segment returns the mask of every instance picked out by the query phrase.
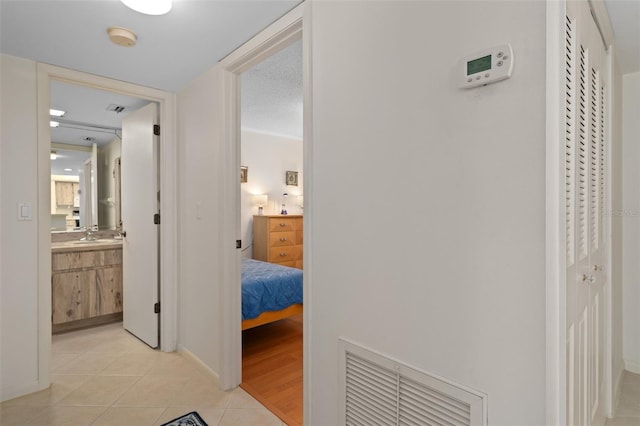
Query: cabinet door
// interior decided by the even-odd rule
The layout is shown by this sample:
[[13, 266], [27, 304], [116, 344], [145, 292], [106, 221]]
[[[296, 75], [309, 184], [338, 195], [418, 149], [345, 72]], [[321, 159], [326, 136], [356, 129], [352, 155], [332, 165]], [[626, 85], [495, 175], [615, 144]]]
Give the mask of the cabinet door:
[[123, 301], [122, 296], [122, 266], [116, 266], [97, 270], [96, 277], [95, 295], [92, 296], [96, 304], [97, 315], [103, 315], [115, 313], [123, 311], [122, 305]]
[[91, 293], [90, 289], [95, 286], [95, 270], [53, 274], [52, 279], [52, 318], [53, 324], [57, 324], [87, 318], [91, 316]]
[[56, 205], [71, 206], [75, 203], [74, 202], [73, 182], [55, 181], [56, 193]]

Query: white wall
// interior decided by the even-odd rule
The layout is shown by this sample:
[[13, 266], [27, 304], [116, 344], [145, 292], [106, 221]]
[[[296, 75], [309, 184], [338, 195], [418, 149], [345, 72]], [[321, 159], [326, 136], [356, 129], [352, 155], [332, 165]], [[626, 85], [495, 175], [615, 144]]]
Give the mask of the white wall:
[[[312, 4], [313, 137], [311, 142], [312, 160], [305, 177], [313, 181], [314, 192], [304, 206], [311, 217], [309, 270], [305, 270], [305, 310], [309, 307], [309, 382], [309, 424], [336, 424], [338, 416], [338, 337], [345, 337], [414, 366], [487, 393], [490, 425], [541, 425], [545, 423], [545, 5], [544, 1], [392, 2], [316, 2]], [[456, 88], [457, 61], [468, 53], [507, 42], [513, 45], [516, 66], [511, 80], [470, 91]]]
[[[243, 130], [241, 134], [241, 164], [248, 167], [248, 182], [241, 185], [241, 228], [243, 244], [243, 257], [252, 258], [252, 233], [253, 215], [257, 214], [259, 208], [253, 204], [252, 198], [253, 194], [268, 194], [268, 203], [264, 210], [264, 214], [279, 214], [281, 210], [281, 203], [283, 199], [283, 193], [287, 193], [286, 207], [288, 214], [302, 214], [297, 195], [303, 195], [303, 144], [300, 140]], [[285, 171], [298, 171], [298, 186], [286, 186], [285, 181]]]
[[220, 335], [218, 327], [220, 320], [219, 304], [220, 300], [220, 212], [223, 207], [218, 202], [221, 197], [220, 165], [222, 156], [217, 137], [219, 125], [213, 119], [217, 100], [216, 70], [212, 69], [193, 81], [177, 95], [178, 127], [178, 173], [179, 221], [178, 238], [179, 242], [178, 317], [178, 348], [192, 353], [216, 374], [220, 371]]
[[[48, 385], [48, 378], [39, 377], [38, 368], [38, 211], [40, 206], [49, 213], [50, 205], [38, 206], [37, 181], [36, 81], [36, 63], [2, 54], [0, 61], [1, 138], [0, 151], [0, 188], [2, 199], [0, 210], [0, 344], [0, 400], [6, 400]], [[17, 221], [17, 203], [31, 203], [33, 221]]]
[[640, 183], [640, 116], [640, 73], [623, 75], [623, 208], [622, 212], [624, 241], [623, 264], [623, 355], [625, 362], [625, 368], [636, 373], [640, 373], [640, 264], [638, 260], [640, 256], [640, 194], [638, 190]]

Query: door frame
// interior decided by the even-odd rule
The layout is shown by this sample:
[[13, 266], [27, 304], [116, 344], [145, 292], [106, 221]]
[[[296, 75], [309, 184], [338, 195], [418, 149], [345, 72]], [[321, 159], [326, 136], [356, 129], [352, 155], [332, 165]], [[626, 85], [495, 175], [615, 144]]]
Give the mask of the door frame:
[[[546, 425], [561, 426], [566, 424], [566, 337], [566, 274], [565, 193], [564, 170], [565, 166], [563, 113], [565, 106], [564, 31], [567, 0], [546, 0], [546, 213], [546, 401]], [[611, 264], [612, 232], [611, 215], [605, 214], [603, 219], [607, 248], [606, 260], [605, 319], [604, 336], [605, 348], [604, 371], [605, 400], [601, 402], [606, 416], [613, 415], [612, 344], [612, 279]], [[606, 151], [606, 194], [604, 212], [612, 212], [611, 187], [611, 139], [613, 74], [609, 71], [606, 83], [609, 88], [608, 106], [606, 116], [608, 145]], [[607, 49], [606, 65], [611, 69], [613, 34], [606, 9], [600, 0], [594, 0], [589, 3]]]
[[162, 130], [160, 137], [160, 181], [162, 221], [160, 225], [160, 297], [162, 308], [160, 315], [161, 337], [161, 351], [171, 352], [176, 350], [177, 311], [176, 307], [177, 299], [177, 164], [175, 94], [134, 84], [42, 63], [37, 63], [37, 118], [38, 140], [38, 204], [48, 208], [38, 210], [38, 321], [39, 329], [38, 346], [39, 374], [42, 380], [49, 383], [51, 350], [51, 246], [50, 223], [50, 163], [51, 135], [49, 122], [50, 94], [50, 82], [54, 80], [135, 97], [158, 103]]
[[[221, 289], [220, 354], [221, 365], [220, 384], [223, 389], [233, 389], [242, 382], [241, 298], [240, 251], [236, 249], [235, 241], [241, 239], [240, 224], [240, 181], [238, 177], [240, 162], [240, 74], [263, 60], [302, 38], [303, 50], [303, 163], [306, 176], [312, 176], [311, 157], [312, 150], [311, 119], [310, 36], [302, 28], [308, 28], [310, 8], [303, 2], [229, 55], [220, 61], [219, 85], [221, 96], [217, 117], [222, 124], [223, 168], [222, 172], [223, 180], [221, 234], [220, 251], [222, 255]], [[310, 297], [311, 240], [312, 206], [312, 179], [304, 179], [305, 208], [303, 232], [304, 268], [304, 377], [308, 377], [309, 341], [308, 336], [310, 311], [308, 301]], [[305, 380], [304, 387], [304, 412], [307, 417], [310, 388]]]

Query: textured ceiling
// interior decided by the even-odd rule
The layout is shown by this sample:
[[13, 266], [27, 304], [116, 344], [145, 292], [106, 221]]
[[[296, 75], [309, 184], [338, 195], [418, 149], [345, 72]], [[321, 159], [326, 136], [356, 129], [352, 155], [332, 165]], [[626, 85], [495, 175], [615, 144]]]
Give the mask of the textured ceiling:
[[302, 97], [302, 44], [300, 40], [285, 49], [266, 59], [241, 75], [241, 88], [242, 128], [251, 130], [294, 138], [302, 139], [303, 106]]

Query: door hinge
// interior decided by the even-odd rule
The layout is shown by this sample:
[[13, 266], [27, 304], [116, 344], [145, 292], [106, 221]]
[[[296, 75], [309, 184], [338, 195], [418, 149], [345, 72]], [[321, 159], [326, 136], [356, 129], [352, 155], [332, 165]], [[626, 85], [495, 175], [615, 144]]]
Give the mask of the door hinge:
[[161, 224], [160, 223], [160, 215], [161, 214], [157, 213], [153, 215], [155, 216], [154, 217], [153, 220], [155, 225]]
[[154, 125], [153, 128], [153, 134], [157, 136], [161, 135], [160, 134], [160, 125]]
[[160, 302], [158, 302], [154, 304], [154, 313], [158, 314], [159, 312], [160, 314]]
[[242, 247], [242, 241], [240, 240], [236, 240], [236, 249], [241, 249]]

